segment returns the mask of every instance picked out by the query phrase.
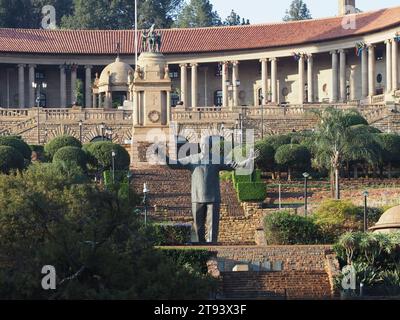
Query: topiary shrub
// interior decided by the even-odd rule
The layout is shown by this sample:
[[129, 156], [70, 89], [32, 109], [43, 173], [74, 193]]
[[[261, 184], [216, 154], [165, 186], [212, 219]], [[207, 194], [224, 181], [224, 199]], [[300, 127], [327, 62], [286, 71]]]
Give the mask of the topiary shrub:
[[68, 146], [73, 147], [82, 148], [82, 146], [81, 142], [74, 137], [65, 135], [66, 136], [60, 136], [55, 138], [48, 143], [46, 144], [44, 149], [46, 153], [50, 160], [52, 160], [56, 152], [60, 149]]
[[0, 146], [0, 172], [3, 173], [7, 174], [13, 169], [18, 169], [20, 170], [24, 168], [24, 159], [21, 153], [16, 149], [12, 147], [8, 146]]
[[8, 146], [14, 148], [19, 151], [19, 152], [23, 157], [25, 159], [29, 161], [31, 160], [31, 157], [32, 151], [27, 143], [24, 142], [21, 138], [13, 136], [2, 136], [4, 137], [0, 137], [0, 146]]
[[266, 199], [267, 195], [266, 188], [266, 184], [262, 182], [239, 182], [241, 183], [237, 183], [236, 188], [239, 201], [244, 202], [248, 202], [252, 201], [257, 202], [262, 202]]
[[312, 219], [292, 214], [287, 211], [277, 211], [265, 217], [264, 224], [265, 235], [267, 243], [271, 245], [285, 245], [308, 244], [324, 243], [325, 240], [318, 226], [314, 223]]
[[275, 164], [276, 166], [274, 155], [275, 157], [275, 151], [276, 151], [273, 146], [266, 141], [264, 140], [263, 140], [256, 143], [255, 148], [260, 151], [260, 156], [257, 158], [255, 163], [257, 167], [264, 171], [273, 171], [275, 168]]
[[54, 154], [53, 159], [53, 163], [57, 163], [61, 162], [72, 163], [84, 169], [86, 168], [87, 161], [86, 157], [86, 153], [81, 149], [77, 147], [68, 146], [66, 147], [61, 148]]
[[297, 144], [288, 144], [282, 146], [278, 148], [275, 154], [275, 160], [278, 165], [280, 165], [288, 170], [288, 180], [291, 180], [291, 174], [292, 170], [308, 170], [311, 166], [311, 154], [309, 150], [305, 146]]
[[85, 146], [85, 150], [89, 155], [89, 159], [93, 162], [93, 166], [98, 170], [112, 170], [112, 152], [114, 151], [116, 155], [115, 158], [115, 170], [128, 170], [130, 163], [130, 157], [128, 152], [122, 146], [106, 141], [99, 141]]

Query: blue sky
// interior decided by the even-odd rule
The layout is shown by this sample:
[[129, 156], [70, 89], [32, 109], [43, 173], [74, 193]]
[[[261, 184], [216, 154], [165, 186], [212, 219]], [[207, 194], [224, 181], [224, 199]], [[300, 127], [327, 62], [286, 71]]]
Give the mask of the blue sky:
[[[252, 23], [274, 22], [282, 20], [286, 10], [290, 6], [291, 0], [210, 0], [223, 19], [234, 9], [240, 16], [250, 19]], [[313, 18], [320, 18], [337, 15], [338, 10], [338, 0], [304, 0], [310, 10]], [[363, 11], [367, 11], [396, 6], [400, 6], [400, 0], [356, 0], [356, 6]]]

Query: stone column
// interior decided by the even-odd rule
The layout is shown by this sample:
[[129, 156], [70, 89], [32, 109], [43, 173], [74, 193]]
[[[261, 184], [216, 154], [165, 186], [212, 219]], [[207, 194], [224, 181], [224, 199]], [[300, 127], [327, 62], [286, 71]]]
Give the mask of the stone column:
[[133, 123], [134, 125], [138, 125], [140, 124], [139, 117], [139, 93], [136, 91], [134, 91], [133, 94], [134, 95], [133, 100], [133, 107], [134, 105], [133, 114]]
[[60, 67], [60, 107], [62, 108], [66, 108], [67, 103], [66, 102], [66, 72], [65, 67], [66, 66], [62, 65]]
[[356, 66], [351, 66], [350, 69], [350, 100], [352, 101], [356, 100]]
[[166, 92], [167, 98], [167, 109], [166, 124], [164, 125], [168, 125], [171, 121], [172, 116], [171, 105], [171, 92], [169, 91]]
[[105, 94], [105, 100], [104, 107], [108, 109], [112, 108], [112, 93], [111, 91], [107, 91]]
[[393, 39], [392, 42], [392, 90], [395, 91], [398, 89], [398, 43], [397, 41]]
[[391, 40], [387, 40], [385, 41], [386, 47], [386, 92], [389, 93], [392, 91], [392, 45]]
[[29, 79], [28, 83], [29, 89], [29, 103], [28, 107], [34, 107], [35, 105], [35, 89], [32, 84], [35, 82], [35, 71], [36, 65], [29, 65]]
[[71, 69], [71, 98], [70, 96], [71, 102], [70, 100], [71, 104], [72, 104], [76, 103], [77, 97], [76, 85], [77, 75], [77, 66], [73, 66]]
[[181, 71], [181, 86], [180, 90], [181, 90], [180, 94], [181, 96], [181, 100], [185, 109], [189, 109], [187, 91], [187, 86], [188, 88], [187, 79], [187, 64], [182, 64], [180, 65]]
[[87, 108], [91, 108], [93, 107], [92, 102], [92, 96], [91, 98], [92, 92], [92, 76], [91, 78], [92, 67], [91, 65], [87, 65], [86, 67], [85, 65], [85, 107]]
[[368, 91], [368, 95], [371, 97], [375, 95], [376, 93], [376, 88], [375, 83], [376, 85], [375, 77], [376, 77], [375, 73], [376, 68], [375, 57], [375, 46], [373, 45], [369, 45], [368, 48], [368, 86], [369, 90]]
[[338, 100], [338, 54], [336, 50], [331, 52], [332, 58], [332, 87], [331, 102], [337, 102]]
[[308, 94], [308, 98], [307, 96], [308, 103], [313, 103], [314, 101], [314, 81], [313, 60], [313, 55], [311, 54], [310, 53], [307, 57], [307, 78]]
[[98, 99], [96, 94], [93, 94], [92, 97], [92, 105], [91, 107], [93, 108], [97, 108], [97, 103]]
[[232, 80], [233, 92], [233, 107], [238, 107], [239, 105], [239, 86], [237, 83], [239, 80], [239, 63], [238, 61], [234, 61], [233, 64]]
[[298, 91], [299, 89], [298, 103], [300, 104], [304, 104], [304, 95], [305, 97], [304, 91], [305, 87], [304, 68], [304, 56], [305, 55], [301, 54], [298, 61], [298, 73], [299, 81], [298, 85], [299, 85]]
[[198, 86], [198, 65], [197, 63], [193, 63], [192, 65], [191, 63], [191, 108], [196, 109], [197, 107]]
[[208, 67], [203, 67], [202, 69], [204, 72], [204, 106], [207, 107], [208, 105]]
[[18, 67], [18, 88], [19, 108], [25, 108], [25, 64], [19, 64]]
[[346, 53], [343, 49], [339, 51], [340, 55], [340, 72], [339, 70], [340, 75], [339, 79], [340, 85], [340, 100], [341, 102], [345, 102], [347, 100], [346, 83]]
[[262, 94], [263, 99], [262, 100], [262, 104], [265, 105], [267, 104], [268, 98], [268, 61], [265, 57], [264, 59], [260, 59], [261, 65], [261, 70]]
[[277, 104], [278, 102], [277, 83], [277, 58], [272, 58], [271, 61], [271, 101], [273, 104]]
[[362, 52], [361, 61], [362, 68], [361, 72], [362, 76], [361, 80], [362, 84], [362, 98], [365, 99], [368, 95], [368, 53], [366, 48], [364, 48]]
[[223, 62], [222, 65], [222, 101], [223, 99], [222, 107], [227, 107], [228, 105], [228, 85], [227, 83], [228, 79], [229, 67], [228, 62]]

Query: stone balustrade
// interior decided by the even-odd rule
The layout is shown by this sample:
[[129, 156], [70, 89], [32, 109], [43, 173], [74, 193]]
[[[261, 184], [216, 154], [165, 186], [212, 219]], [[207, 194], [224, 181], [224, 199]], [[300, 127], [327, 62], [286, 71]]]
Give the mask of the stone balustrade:
[[[332, 107], [344, 110], [357, 109], [367, 120], [371, 124], [376, 125], [380, 128], [385, 127], [385, 130], [390, 127], [392, 131], [396, 131], [400, 126], [399, 119], [396, 115], [398, 106], [394, 104], [389, 106], [383, 103], [363, 105], [356, 102], [344, 104], [304, 104], [280, 106], [276, 105], [267, 105], [260, 107], [240, 107], [228, 108], [212, 107], [188, 109], [176, 108], [172, 110], [171, 121], [175, 122], [182, 128], [214, 129], [223, 124], [229, 129], [239, 124], [245, 128], [254, 129], [257, 137], [262, 137], [261, 131], [264, 130], [264, 134], [271, 134], [284, 133], [315, 128], [316, 118], [312, 111]], [[101, 135], [101, 125], [105, 126], [113, 131], [115, 141], [122, 144], [131, 138], [133, 117], [133, 112], [129, 110], [82, 108], [41, 108], [19, 109], [6, 109], [0, 108], [0, 135], [20, 135], [33, 144], [43, 143], [54, 136], [62, 134], [70, 134], [81, 137], [79, 126], [81, 122], [83, 127], [83, 141], [89, 141], [97, 136]], [[377, 101], [381, 98], [377, 96]]]

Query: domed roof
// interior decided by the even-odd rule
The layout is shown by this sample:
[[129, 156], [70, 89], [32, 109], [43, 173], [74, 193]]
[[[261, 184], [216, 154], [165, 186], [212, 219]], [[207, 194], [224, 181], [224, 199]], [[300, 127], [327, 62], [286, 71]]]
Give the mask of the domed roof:
[[387, 232], [400, 230], [400, 206], [396, 206], [388, 210], [381, 216], [379, 220], [374, 227], [370, 228], [371, 230]]
[[115, 61], [104, 68], [100, 76], [99, 82], [99, 86], [105, 85], [124, 86], [128, 86], [128, 77], [129, 73], [133, 74], [134, 70], [130, 65], [124, 62], [123, 63], [118, 56]]

